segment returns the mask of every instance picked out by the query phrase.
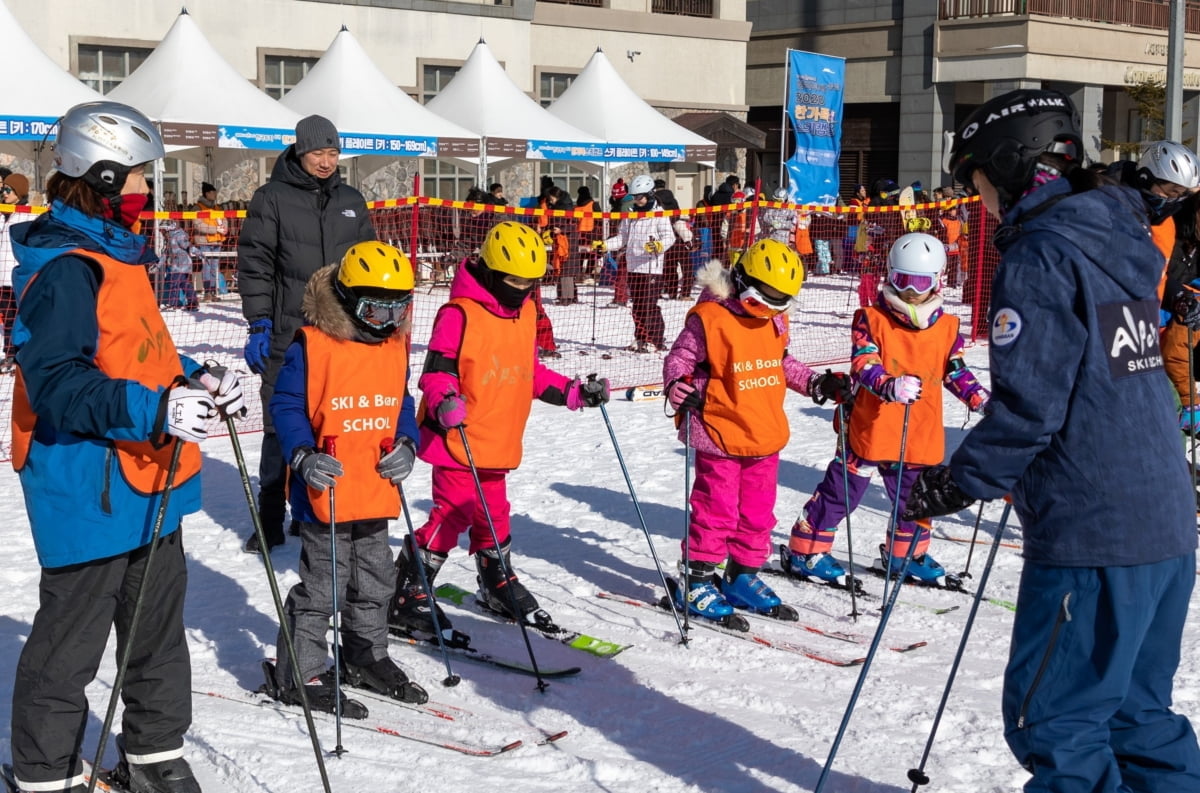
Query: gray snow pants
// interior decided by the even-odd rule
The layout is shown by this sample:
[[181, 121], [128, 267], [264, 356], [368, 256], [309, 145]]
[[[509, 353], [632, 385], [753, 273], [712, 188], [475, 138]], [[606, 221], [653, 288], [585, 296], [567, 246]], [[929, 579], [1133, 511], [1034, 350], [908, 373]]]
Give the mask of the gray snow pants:
[[[40, 585], [40, 605], [19, 660], [13, 687], [12, 748], [14, 772], [19, 781], [47, 790], [54, 789], [49, 783], [65, 782], [82, 774], [81, 746], [89, 711], [85, 688], [95, 677], [114, 623], [117, 635], [116, 657], [120, 659], [129, 640], [128, 628], [142, 581], [149, 545], [124, 554], [68, 567], [42, 569]], [[183, 619], [187, 572], [180, 529], [160, 539], [144, 598], [141, 616], [121, 694], [125, 707], [121, 725], [128, 751], [134, 755], [179, 751], [191, 722], [191, 671]]]
[[[395, 576], [386, 520], [337, 524], [337, 579], [343, 661], [358, 666], [365, 666], [387, 655], [387, 609], [394, 590]], [[290, 590], [285, 608], [294, 640], [302, 680], [307, 681], [325, 672], [329, 665], [327, 636], [333, 611], [332, 569], [329, 526], [319, 523], [299, 522], [302, 547], [299, 570], [301, 581]], [[276, 682], [283, 689], [294, 688], [291, 666], [281, 630], [277, 642]]]

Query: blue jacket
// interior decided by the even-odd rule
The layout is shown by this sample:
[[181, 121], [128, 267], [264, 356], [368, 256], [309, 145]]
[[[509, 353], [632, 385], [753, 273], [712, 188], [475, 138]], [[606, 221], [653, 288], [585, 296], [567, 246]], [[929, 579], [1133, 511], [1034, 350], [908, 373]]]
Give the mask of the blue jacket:
[[1159, 562], [1196, 549], [1195, 501], [1180, 444], [1171, 386], [1163, 370], [1157, 330], [1157, 284], [1162, 271], [1162, 256], [1150, 240], [1142, 199], [1130, 188], [1108, 186], [1072, 195], [1067, 179], [1058, 179], [1025, 196], [1007, 215], [995, 239], [1003, 256], [993, 283], [989, 353], [993, 388], [988, 414], [965, 438], [951, 460], [951, 476], [969, 496], [991, 500], [1010, 492], [1024, 531], [1024, 557], [1039, 564], [1071, 567], [1127, 566]]
[[[141, 268], [147, 256], [145, 239], [108, 221], [88, 216], [57, 202], [43, 218], [12, 228], [12, 242], [18, 265], [13, 274], [19, 314], [14, 340], [20, 345], [17, 358], [32, 408], [38, 417], [31, 448], [20, 478], [40, 564], [48, 569], [122, 554], [148, 543], [161, 499], [137, 493], [121, 477], [112, 441], [150, 439], [163, 391], [149, 389], [136, 382], [109, 378], [93, 362], [99, 335], [97, 300], [99, 285], [96, 269], [84, 258], [64, 253], [76, 248], [92, 250]], [[182, 516], [200, 509], [200, 476], [194, 476], [172, 493], [163, 525], [164, 536], [179, 527]], [[195, 372], [199, 365], [181, 355], [185, 376]]]

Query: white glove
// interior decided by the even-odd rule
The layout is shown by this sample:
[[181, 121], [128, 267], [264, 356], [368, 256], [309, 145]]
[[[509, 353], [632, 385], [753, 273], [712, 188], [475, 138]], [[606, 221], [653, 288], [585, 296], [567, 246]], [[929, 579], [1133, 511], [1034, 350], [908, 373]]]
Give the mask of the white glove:
[[207, 438], [207, 422], [217, 416], [217, 407], [207, 389], [190, 386], [177, 386], [166, 393], [166, 409], [165, 432], [186, 441], [199, 443]]
[[901, 375], [892, 378], [883, 384], [880, 395], [883, 400], [890, 402], [895, 402], [903, 404], [911, 404], [918, 400], [921, 394], [922, 382], [919, 377], [911, 375]]
[[682, 220], [676, 220], [673, 224], [673, 229], [679, 240], [685, 244], [691, 243], [693, 239], [693, 232], [686, 222]]
[[233, 370], [217, 368], [215, 372], [206, 371], [197, 378], [212, 397], [223, 418], [234, 417], [244, 417], [247, 412], [244, 400], [243, 390], [238, 376]]

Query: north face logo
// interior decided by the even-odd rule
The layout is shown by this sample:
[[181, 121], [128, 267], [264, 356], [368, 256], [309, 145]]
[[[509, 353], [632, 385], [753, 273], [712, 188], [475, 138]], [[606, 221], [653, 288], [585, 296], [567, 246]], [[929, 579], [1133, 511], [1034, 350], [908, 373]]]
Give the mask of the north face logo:
[[357, 216], [354, 209], [346, 209], [342, 211], [342, 215], [349, 218], [354, 218]]

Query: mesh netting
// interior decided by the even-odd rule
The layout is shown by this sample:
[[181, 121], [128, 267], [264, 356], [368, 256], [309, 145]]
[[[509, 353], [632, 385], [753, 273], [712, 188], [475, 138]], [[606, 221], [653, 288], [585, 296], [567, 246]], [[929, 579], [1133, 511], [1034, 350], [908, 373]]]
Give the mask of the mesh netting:
[[[699, 291], [694, 282], [695, 270], [714, 258], [727, 262], [756, 238], [770, 235], [795, 247], [806, 264], [806, 280], [793, 315], [791, 353], [812, 366], [846, 362], [850, 349], [849, 323], [854, 310], [872, 300], [883, 277], [890, 244], [908, 227], [934, 234], [949, 247], [943, 290], [948, 310], [962, 319], [962, 333], [969, 343], [986, 339], [990, 282], [999, 256], [990, 241], [994, 223], [974, 199], [913, 206], [915, 218], [902, 218], [898, 207], [858, 208], [799, 206], [765, 201], [660, 213], [676, 221], [682, 214], [693, 234], [691, 244], [676, 243], [667, 253], [659, 300], [669, 346]], [[617, 399], [625, 388], [661, 382], [663, 352], [634, 352], [635, 333], [622, 254], [596, 254], [591, 243], [615, 232], [622, 214], [533, 210], [417, 197], [369, 204], [377, 237], [410, 253], [418, 269], [411, 365], [414, 379], [420, 372], [434, 315], [447, 298], [455, 270], [477, 250], [486, 231], [497, 222], [516, 219], [542, 231], [553, 264], [539, 291], [544, 318], [539, 336], [545, 364], [568, 375], [595, 373], [610, 379]], [[245, 211], [220, 213], [157, 213], [157, 219], [176, 219], [190, 235], [195, 219], [224, 215], [229, 226], [226, 238], [205, 251], [194, 250], [193, 283], [200, 301], [198, 311], [166, 309], [162, 312], [179, 350], [201, 361], [211, 360], [242, 370], [246, 328], [237, 294], [236, 247]], [[262, 407], [257, 397], [258, 377], [246, 375], [250, 414], [239, 426], [248, 432], [262, 428]], [[10, 425], [12, 376], [0, 376], [0, 427]], [[165, 276], [155, 273], [162, 304], [174, 304], [179, 296], [166, 294]], [[9, 459], [11, 448], [9, 432], [0, 435], [0, 459]]]

